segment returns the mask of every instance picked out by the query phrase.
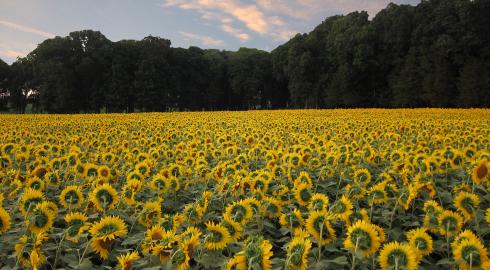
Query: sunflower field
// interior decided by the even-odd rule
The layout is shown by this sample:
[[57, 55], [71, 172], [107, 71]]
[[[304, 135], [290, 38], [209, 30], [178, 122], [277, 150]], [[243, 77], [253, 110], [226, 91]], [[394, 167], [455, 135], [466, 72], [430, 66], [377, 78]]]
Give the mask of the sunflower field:
[[121, 114], [99, 115], [0, 115], [0, 269], [239, 269], [244, 270], [297, 269], [490, 269], [490, 109], [456, 110], [442, 109], [393, 110], [373, 109], [353, 110], [320, 110]]

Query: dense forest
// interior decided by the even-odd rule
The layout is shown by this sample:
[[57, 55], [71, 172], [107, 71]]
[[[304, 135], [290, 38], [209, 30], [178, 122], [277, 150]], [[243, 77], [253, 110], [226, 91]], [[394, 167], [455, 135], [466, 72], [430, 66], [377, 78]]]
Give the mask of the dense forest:
[[329, 17], [308, 34], [299, 34], [270, 53], [256, 49], [242, 48], [235, 52], [193, 47], [187, 49], [171, 47], [170, 40], [150, 36], [140, 40], [124, 40], [112, 42], [99, 32], [90, 30], [73, 32], [66, 36], [46, 40], [28, 55], [9, 65], [0, 60], [0, 111], [24, 113], [28, 103], [34, 112], [65, 113], [94, 112], [123, 112], [148, 111], [303, 108], [374, 107], [490, 107], [490, 0], [426, 0], [415, 6], [390, 4], [371, 19], [366, 12], [355, 12], [342, 16]]

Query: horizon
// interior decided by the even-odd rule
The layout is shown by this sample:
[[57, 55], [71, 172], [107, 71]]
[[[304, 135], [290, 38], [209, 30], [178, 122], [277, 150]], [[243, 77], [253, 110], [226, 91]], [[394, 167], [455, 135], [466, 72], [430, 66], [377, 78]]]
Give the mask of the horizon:
[[[11, 2], [7, 0], [0, 0], [0, 42], [0, 59], [11, 65], [19, 57], [24, 57], [45, 40], [57, 36], [65, 37], [71, 32], [89, 29], [100, 32], [113, 42], [121, 40], [138, 40], [150, 35], [169, 39], [175, 48], [196, 46], [205, 49], [213, 49], [235, 51], [242, 47], [253, 48], [270, 52], [299, 33], [307, 33], [311, 31], [326, 18], [337, 15], [343, 15], [357, 11], [367, 11], [371, 18], [390, 3], [416, 5], [421, 0], [399, 0], [395, 1], [375, 0], [354, 1], [318, 0], [301, 1], [297, 0], [280, 1], [276, 0], [231, 0], [221, 1], [207, 0], [151, 0], [134, 3], [130, 0], [83, 1], [75, 1], [75, 3], [60, 3], [53, 0], [27, 0]], [[29, 11], [24, 9], [29, 5]]]

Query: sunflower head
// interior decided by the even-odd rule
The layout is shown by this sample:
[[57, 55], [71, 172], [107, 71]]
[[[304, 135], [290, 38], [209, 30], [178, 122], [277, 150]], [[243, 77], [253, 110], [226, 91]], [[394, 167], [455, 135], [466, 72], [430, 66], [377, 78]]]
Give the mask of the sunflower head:
[[125, 236], [127, 233], [127, 226], [121, 218], [114, 216], [106, 216], [92, 226], [89, 231], [92, 237], [91, 245], [95, 252], [99, 254], [102, 259], [107, 259], [109, 255], [109, 248], [113, 240], [117, 237]]
[[428, 255], [432, 253], [433, 247], [433, 241], [430, 235], [427, 233], [425, 228], [420, 228], [418, 229], [414, 229], [407, 232], [407, 239], [410, 245], [417, 251], [419, 255], [424, 256]]
[[60, 197], [60, 202], [64, 207], [68, 209], [79, 208], [82, 204], [84, 200], [84, 197], [82, 192], [79, 186], [67, 186], [61, 193], [59, 199]]
[[293, 269], [297, 270], [302, 269], [302, 270], [307, 269], [308, 263], [308, 255], [311, 248], [312, 244], [310, 240], [299, 237], [294, 237], [289, 243], [287, 249], [287, 255], [289, 259], [289, 264]]
[[379, 257], [379, 262], [382, 270], [399, 269], [414, 270], [418, 269], [418, 262], [416, 257], [416, 253], [410, 245], [406, 244], [401, 244], [397, 242], [392, 242], [385, 245], [381, 251]]
[[40, 202], [33, 211], [28, 214], [28, 218], [27, 223], [28, 227], [32, 232], [37, 233], [49, 231], [52, 227], [57, 214], [50, 208], [49, 202]]
[[481, 269], [479, 268], [483, 263], [488, 261], [488, 253], [483, 244], [477, 239], [466, 239], [460, 242], [453, 250], [454, 260], [459, 264], [461, 269]]
[[231, 239], [230, 235], [227, 229], [223, 226], [218, 224], [214, 224], [213, 222], [208, 222], [207, 224], [206, 222], [207, 231], [205, 239], [206, 239], [205, 243], [205, 247], [210, 250], [220, 250], [224, 248], [230, 243]]
[[41, 191], [33, 189], [29, 188], [25, 189], [24, 193], [21, 197], [21, 199], [19, 207], [21, 212], [25, 215], [34, 210], [35, 209], [37, 204], [42, 202], [44, 199], [44, 195]]
[[365, 256], [369, 256], [373, 254], [379, 248], [380, 244], [380, 240], [376, 228], [371, 224], [365, 221], [361, 220], [358, 221], [348, 228], [346, 241], [345, 239], [344, 243], [344, 247], [349, 250], [356, 252], [360, 251]]
[[141, 257], [137, 254], [139, 253], [135, 251], [122, 255], [118, 256], [117, 258], [119, 265], [118, 265], [120, 270], [131, 270], [132, 268], [132, 264]]
[[11, 219], [9, 214], [5, 209], [1, 207], [1, 202], [0, 204], [0, 235], [7, 232], [10, 228], [11, 223]]
[[254, 265], [260, 266], [261, 269], [266, 270], [271, 270], [271, 263], [270, 259], [273, 255], [271, 243], [267, 240], [264, 240], [262, 236], [252, 236], [245, 241], [245, 246], [242, 252], [245, 257], [247, 263], [247, 267], [251, 268]]
[[295, 186], [294, 191], [295, 197], [298, 203], [303, 206], [307, 206], [309, 202], [312, 197], [312, 193], [310, 188], [311, 188], [309, 184], [305, 183], [300, 183]]
[[91, 192], [89, 196], [91, 201], [94, 205], [98, 211], [105, 211], [109, 209], [113, 209], [117, 204], [119, 202], [119, 198], [116, 190], [109, 184], [106, 183], [97, 187]]
[[463, 218], [459, 214], [449, 210], [444, 210], [438, 217], [439, 232], [443, 235], [452, 236], [456, 235], [461, 229], [463, 225]]
[[459, 212], [463, 214], [465, 221], [468, 221], [472, 219], [475, 215], [480, 202], [478, 195], [470, 193], [464, 192], [460, 192], [454, 199], [454, 203]]
[[326, 212], [318, 211], [314, 211], [309, 213], [308, 219], [306, 221], [306, 227], [309, 233], [316, 239], [319, 244], [327, 244], [335, 240], [336, 238], [335, 232], [331, 226], [330, 221], [332, 217], [326, 214]]
[[86, 222], [88, 221], [88, 217], [83, 213], [79, 212], [74, 212], [67, 214], [64, 218], [64, 219], [67, 224], [67, 229], [66, 238], [71, 241], [75, 243], [78, 242], [79, 238], [80, 238], [81, 234], [88, 230], [90, 227], [90, 223]]

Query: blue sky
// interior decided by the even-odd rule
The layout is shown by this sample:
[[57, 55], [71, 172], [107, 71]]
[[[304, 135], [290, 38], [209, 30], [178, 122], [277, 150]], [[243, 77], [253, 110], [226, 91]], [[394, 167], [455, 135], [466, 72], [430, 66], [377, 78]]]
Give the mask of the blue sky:
[[[271, 50], [288, 40], [297, 33], [309, 32], [328, 16], [347, 13], [358, 10], [367, 10], [372, 17], [390, 2], [389, 0], [0, 0], [0, 58], [11, 64], [18, 56], [23, 57], [37, 46], [40, 42], [55, 35], [65, 36], [72, 31], [87, 29], [99, 30], [110, 39], [114, 41], [125, 39], [140, 39], [149, 35], [159, 36], [170, 39], [174, 47], [187, 47], [192, 45], [207, 48], [235, 50], [241, 47], [250, 47]], [[421, 0], [394, 0], [400, 4], [417, 4]]]

